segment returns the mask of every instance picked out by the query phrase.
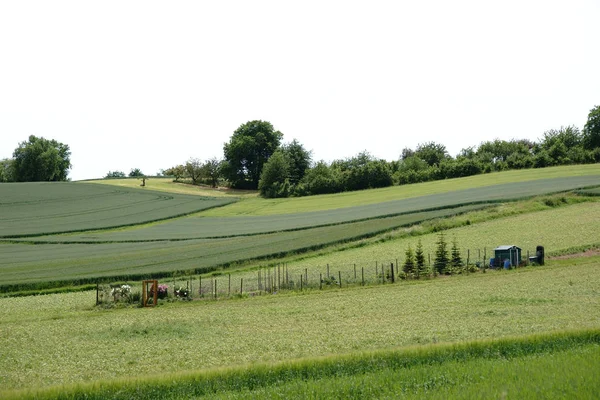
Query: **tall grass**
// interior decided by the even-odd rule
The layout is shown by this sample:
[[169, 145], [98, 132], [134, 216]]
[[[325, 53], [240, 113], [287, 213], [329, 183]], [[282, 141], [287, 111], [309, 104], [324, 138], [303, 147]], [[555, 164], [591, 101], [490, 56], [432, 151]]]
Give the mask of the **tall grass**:
[[[155, 375], [54, 387], [43, 389], [6, 392], [1, 395], [6, 399], [120, 399], [143, 398], [148, 399], [212, 397], [221, 393], [249, 391], [295, 382], [316, 381], [326, 378], [342, 378], [341, 386], [344, 387], [343, 381], [365, 374], [375, 374], [379, 372], [384, 376], [390, 373], [424, 367], [435, 371], [437, 366], [456, 365], [481, 360], [490, 360], [510, 369], [510, 361], [533, 355], [541, 355], [565, 351], [588, 345], [596, 345], [592, 356], [598, 354], [597, 346], [600, 342], [600, 329], [582, 330], [467, 342], [456, 344], [438, 344], [399, 349], [385, 350], [295, 360], [275, 363], [243, 366], [164, 375]], [[435, 376], [428, 376], [426, 380], [412, 383], [418, 387], [426, 386]], [[532, 375], [539, 375], [541, 371], [530, 371]], [[471, 371], [476, 374], [484, 371]]]

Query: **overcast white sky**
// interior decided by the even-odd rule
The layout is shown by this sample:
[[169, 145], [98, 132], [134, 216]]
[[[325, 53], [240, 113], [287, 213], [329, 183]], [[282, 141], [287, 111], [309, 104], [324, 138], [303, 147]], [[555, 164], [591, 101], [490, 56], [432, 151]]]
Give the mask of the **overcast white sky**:
[[222, 157], [224, 144], [239, 125], [254, 119], [267, 120], [283, 133], [285, 142], [297, 139], [313, 153], [314, 160], [345, 158], [366, 150], [378, 158], [398, 159], [402, 149], [432, 140], [446, 145], [451, 154], [486, 140], [520, 138], [539, 139], [546, 130], [574, 124], [582, 129], [590, 109], [600, 104], [600, 1], [462, 1], [160, 1], [38, 1], [0, 0], [0, 158], [11, 157], [14, 149], [31, 134], [68, 143], [72, 152], [71, 180], [103, 177], [110, 169], [128, 172], [136, 166], [148, 175], [192, 158]]

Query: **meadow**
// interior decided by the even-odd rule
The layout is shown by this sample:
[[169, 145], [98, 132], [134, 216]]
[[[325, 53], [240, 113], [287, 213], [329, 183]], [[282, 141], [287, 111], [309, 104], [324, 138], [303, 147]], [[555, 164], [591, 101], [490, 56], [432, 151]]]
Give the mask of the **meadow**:
[[0, 349], [0, 357], [4, 360], [0, 374], [3, 389], [13, 389], [79, 383], [91, 380], [123, 379], [150, 374], [165, 374], [219, 367], [279, 361], [436, 343], [457, 343], [465, 341], [528, 335], [565, 330], [595, 329], [600, 316], [599, 276], [596, 272], [600, 257], [591, 257], [567, 268], [563, 263], [542, 267], [395, 284], [347, 289], [259, 296], [226, 301], [188, 302], [168, 303], [153, 309], [96, 309], [94, 305], [95, 292], [87, 292], [0, 299], [0, 336], [4, 345]]
[[[48, 294], [42, 296], [0, 297], [0, 398], [362, 398], [587, 397], [597, 392], [600, 307], [599, 254], [583, 250], [599, 248], [600, 198], [594, 195], [600, 180], [599, 165], [499, 173], [446, 181], [301, 199], [265, 200], [249, 196], [233, 199], [226, 196], [200, 201], [233, 203], [161, 221], [145, 220], [117, 229], [88, 229], [66, 234], [0, 239], [0, 285], [3, 291], [71, 285], [77, 283], [126, 279], [139, 292], [141, 277], [156, 276], [173, 291], [175, 284], [193, 283], [194, 300], [162, 299], [154, 309], [107, 303], [96, 307], [96, 291]], [[405, 250], [420, 241], [432, 257], [441, 231], [449, 243], [456, 240], [464, 256], [469, 252], [471, 263], [490, 256], [494, 246], [514, 243], [526, 251], [541, 245], [546, 247], [547, 265], [497, 271], [489, 270], [435, 278], [378, 283], [377, 267], [403, 261]], [[297, 282], [302, 273], [311, 283], [300, 290], [235, 290], [243, 278], [245, 285], [283, 269]], [[43, 197], [36, 187], [29, 205], [22, 191], [11, 194], [24, 207], [42, 208]], [[317, 285], [326, 268], [342, 277], [343, 285]], [[162, 193], [142, 189], [97, 185], [109, 198], [111, 191]], [[49, 204], [60, 203], [60, 187], [47, 191]], [[364, 287], [354, 276], [357, 267], [370, 275]], [[38, 209], [40, 218], [70, 218]], [[212, 300], [208, 288], [218, 282], [220, 297]], [[86, 194], [86, 188], [67, 192], [77, 204], [77, 193]], [[198, 284], [201, 277], [205, 295], [199, 300]], [[111, 211], [94, 205], [95, 215]], [[235, 284], [230, 296], [226, 288], [230, 278]], [[24, 234], [15, 221], [13, 236]], [[202, 198], [203, 191], [185, 197]], [[72, 220], [82, 228], [85, 220]], [[73, 183], [84, 188], [92, 183]]]

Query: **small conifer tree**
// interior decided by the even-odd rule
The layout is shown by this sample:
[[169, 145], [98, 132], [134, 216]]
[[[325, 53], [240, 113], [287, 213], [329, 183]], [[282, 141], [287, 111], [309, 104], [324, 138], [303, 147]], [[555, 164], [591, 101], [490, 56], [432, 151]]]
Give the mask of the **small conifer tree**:
[[457, 242], [456, 238], [454, 238], [452, 243], [451, 256], [451, 261], [452, 271], [455, 272], [461, 271], [464, 265]]
[[405, 261], [403, 265], [403, 270], [407, 277], [408, 277], [415, 272], [415, 255], [413, 249], [409, 246], [405, 252]]
[[433, 266], [435, 271], [439, 274], [445, 274], [449, 272], [450, 260], [448, 255], [447, 244], [443, 231], [438, 238], [437, 247]]
[[427, 274], [427, 267], [425, 263], [425, 258], [422, 243], [420, 239], [419, 240], [416, 248], [415, 255], [415, 276], [418, 278]]

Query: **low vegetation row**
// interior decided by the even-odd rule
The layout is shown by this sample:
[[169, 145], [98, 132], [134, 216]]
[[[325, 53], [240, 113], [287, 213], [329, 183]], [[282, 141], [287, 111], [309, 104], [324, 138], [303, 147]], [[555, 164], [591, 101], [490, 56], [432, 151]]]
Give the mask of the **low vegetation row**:
[[[599, 386], [595, 375], [600, 372], [597, 362], [600, 330], [590, 329], [489, 340], [470, 341], [457, 344], [443, 344], [304, 359], [275, 363], [171, 374], [85, 383], [35, 390], [10, 391], [2, 393], [4, 399], [128, 399], [142, 396], [147, 399], [161, 399], [219, 397], [249, 398], [286, 393], [285, 397], [302, 398], [309, 392], [316, 398], [326, 395], [336, 397], [355, 398], [384, 393], [409, 397], [429, 395], [454, 389], [464, 397], [482, 394], [480, 386], [484, 386], [493, 393], [495, 387], [499, 386], [512, 395], [547, 392], [537, 385], [547, 385], [550, 378], [566, 385], [560, 392], [580, 395], [597, 393]], [[521, 371], [514, 373], [506, 371], [508, 360], [512, 365], [524, 361], [527, 367], [527, 383], [517, 378]], [[555, 363], [560, 358], [560, 370], [530, 367], [547, 358]], [[456, 368], [470, 379], [451, 379], [447, 376]], [[579, 386], [569, 388], [578, 374], [577, 382], [585, 383], [586, 389]], [[569, 363], [576, 374], [565, 373], [564, 363]], [[488, 379], [492, 381], [502, 380], [502, 385], [482, 384]], [[338, 379], [335, 386], [328, 385], [331, 379]], [[356, 379], [366, 386], [356, 387]], [[413, 381], [401, 378], [407, 375], [411, 376]], [[304, 390], [298, 392], [298, 386], [303, 386]], [[477, 369], [485, 364], [485, 369]]]

